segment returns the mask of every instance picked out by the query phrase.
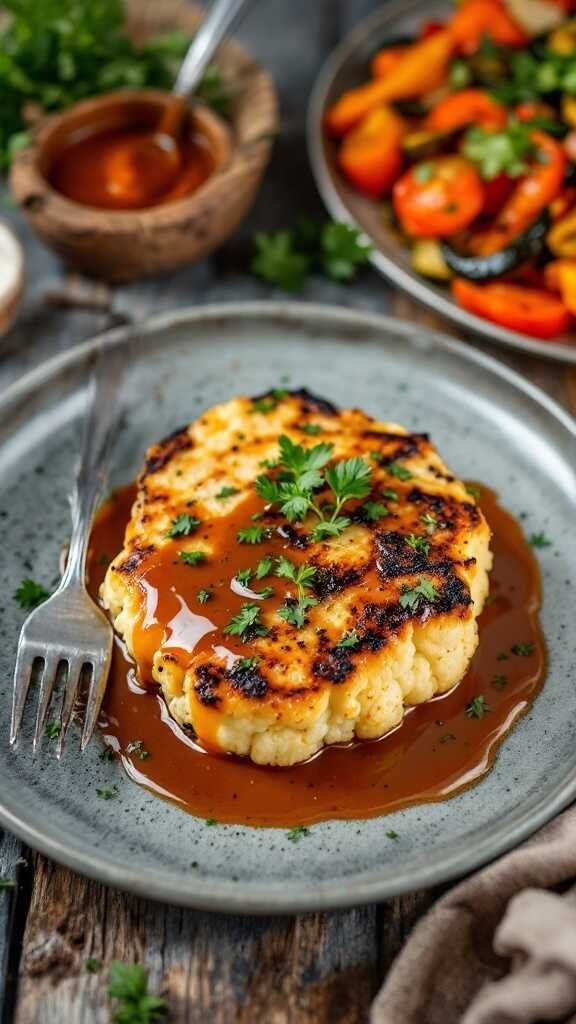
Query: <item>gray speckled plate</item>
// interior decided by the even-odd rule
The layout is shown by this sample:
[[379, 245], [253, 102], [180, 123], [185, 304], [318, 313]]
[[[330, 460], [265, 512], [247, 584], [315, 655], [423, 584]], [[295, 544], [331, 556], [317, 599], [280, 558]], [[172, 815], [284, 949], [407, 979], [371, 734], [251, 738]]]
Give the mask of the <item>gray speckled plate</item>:
[[[34, 761], [30, 753], [30, 722], [16, 752], [7, 748], [12, 663], [22, 614], [10, 597], [21, 577], [30, 573], [48, 585], [56, 579], [59, 548], [68, 531], [67, 502], [85, 393], [86, 366], [95, 343], [87, 343], [37, 369], [0, 398], [0, 511], [3, 536], [0, 585], [5, 598], [0, 649], [0, 821], [34, 847], [82, 872], [147, 896], [204, 908], [237, 911], [296, 911], [365, 902], [434, 883], [467, 871], [514, 845], [576, 796], [576, 709], [574, 616], [576, 476], [576, 429], [572, 420], [539, 391], [490, 358], [426, 330], [378, 316], [304, 305], [249, 304], [212, 307], [164, 316], [139, 329], [139, 357], [127, 387], [128, 418], [119, 438], [113, 484], [132, 478], [147, 444], [199, 414], [206, 406], [239, 392], [258, 393], [288, 375], [293, 386], [304, 385], [342, 404], [361, 405], [370, 413], [430, 432], [450, 465], [462, 476], [487, 481], [513, 512], [528, 512], [527, 528], [549, 533], [555, 544], [541, 553], [545, 588], [543, 620], [550, 651], [550, 672], [541, 696], [505, 741], [492, 772], [479, 785], [450, 800], [398, 812], [383, 819], [318, 824], [298, 845], [287, 841], [286, 831], [222, 826], [213, 829], [131, 783], [118, 766], [100, 762], [97, 741], [80, 758], [74, 738], [60, 766], [47, 748]], [[96, 787], [118, 783], [119, 798], [105, 803], [96, 797]], [[122, 329], [106, 336], [109, 346], [126, 344], [128, 333]], [[400, 836], [392, 843], [385, 834], [393, 828]]]
[[432, 19], [445, 20], [453, 13], [453, 3], [449, 0], [395, 0], [378, 8], [356, 26], [331, 55], [322, 68], [311, 96], [308, 115], [308, 145], [312, 167], [319, 190], [329, 211], [335, 218], [354, 222], [371, 238], [375, 247], [371, 257], [373, 265], [388, 279], [418, 300], [466, 330], [521, 352], [576, 365], [576, 329], [553, 341], [543, 341], [500, 326], [468, 312], [453, 299], [447, 287], [428, 280], [411, 270], [409, 249], [385, 223], [380, 204], [363, 196], [347, 183], [336, 167], [334, 146], [326, 139], [322, 129], [325, 111], [345, 90], [367, 81], [370, 59], [384, 42], [396, 39], [414, 38], [423, 23]]

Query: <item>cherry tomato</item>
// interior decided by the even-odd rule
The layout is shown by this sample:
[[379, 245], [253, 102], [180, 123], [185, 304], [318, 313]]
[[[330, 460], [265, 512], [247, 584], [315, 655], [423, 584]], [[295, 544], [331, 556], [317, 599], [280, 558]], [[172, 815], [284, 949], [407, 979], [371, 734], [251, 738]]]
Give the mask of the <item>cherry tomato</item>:
[[478, 173], [469, 161], [459, 156], [443, 156], [414, 165], [397, 182], [393, 191], [394, 208], [403, 227], [409, 235], [428, 238], [449, 236], [468, 227], [480, 213], [484, 200], [484, 190]]

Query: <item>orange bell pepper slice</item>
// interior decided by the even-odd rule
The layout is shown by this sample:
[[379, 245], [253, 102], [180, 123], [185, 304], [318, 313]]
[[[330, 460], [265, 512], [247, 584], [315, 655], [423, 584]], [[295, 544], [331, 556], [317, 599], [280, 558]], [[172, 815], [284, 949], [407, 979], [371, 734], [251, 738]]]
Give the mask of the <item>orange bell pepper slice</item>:
[[385, 48], [376, 53], [371, 63], [371, 69], [373, 77], [380, 78], [387, 76], [403, 59], [408, 48], [406, 45]]
[[458, 10], [452, 19], [449, 26], [459, 51], [464, 54], [471, 54], [477, 51], [484, 37], [489, 37], [498, 45], [514, 47], [523, 47], [530, 41], [524, 32], [498, 0], [467, 0]]
[[543, 289], [535, 288], [504, 282], [493, 282], [481, 285], [456, 277], [452, 283], [452, 292], [457, 301], [467, 310], [483, 318], [515, 331], [546, 340], [553, 338], [567, 330], [571, 321], [571, 314], [562, 299]]
[[475, 124], [488, 129], [497, 129], [502, 127], [506, 124], [508, 116], [506, 108], [493, 99], [487, 92], [477, 88], [470, 88], [454, 93], [438, 103], [425, 120], [425, 128], [434, 131], [453, 131]]
[[330, 134], [340, 138], [350, 130], [368, 113], [376, 107], [389, 102], [415, 97], [428, 92], [442, 83], [446, 76], [449, 61], [455, 47], [450, 31], [442, 30], [409, 46], [400, 62], [385, 77], [376, 79], [362, 86], [346, 91], [326, 114], [325, 125]]
[[551, 290], [559, 292], [565, 305], [573, 315], [576, 315], [576, 260], [557, 260], [548, 264], [545, 269], [545, 278], [546, 284]]
[[389, 107], [381, 106], [372, 111], [344, 138], [338, 154], [338, 163], [346, 176], [358, 190], [372, 197], [380, 197], [388, 192], [402, 169], [403, 157], [401, 146], [401, 141], [406, 129], [403, 119]]

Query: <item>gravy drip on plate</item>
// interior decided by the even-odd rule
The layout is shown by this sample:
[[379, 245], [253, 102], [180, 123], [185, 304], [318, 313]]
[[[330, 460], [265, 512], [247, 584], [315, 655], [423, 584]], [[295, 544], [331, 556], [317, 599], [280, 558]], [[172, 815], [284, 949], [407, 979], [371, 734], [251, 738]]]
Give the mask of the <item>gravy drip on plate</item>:
[[[477, 781], [489, 770], [500, 742], [516, 719], [525, 712], [543, 683], [546, 664], [545, 646], [538, 618], [541, 597], [539, 567], [516, 519], [499, 506], [495, 494], [483, 486], [480, 503], [493, 532], [494, 568], [491, 575], [491, 596], [479, 620], [480, 644], [465, 678], [451, 693], [414, 708], [396, 731], [376, 741], [329, 747], [309, 762], [289, 768], [261, 767], [235, 756], [205, 751], [170, 718], [156, 686], [141, 687], [133, 665], [117, 641], [101, 725], [105, 741], [119, 754], [129, 777], [201, 818], [259, 826], [290, 826], [337, 818], [351, 819], [375, 816], [413, 804], [443, 799]], [[134, 485], [121, 489], [100, 513], [93, 530], [89, 566], [90, 590], [96, 595], [111, 556], [120, 549], [135, 493]], [[199, 579], [207, 567], [175, 565], [175, 573], [192, 573], [199, 588], [207, 584]], [[254, 549], [240, 548], [243, 565], [254, 562]], [[214, 614], [209, 603], [198, 610], [210, 620]], [[230, 578], [239, 565], [219, 568]], [[131, 753], [126, 749], [137, 741], [141, 744]]]

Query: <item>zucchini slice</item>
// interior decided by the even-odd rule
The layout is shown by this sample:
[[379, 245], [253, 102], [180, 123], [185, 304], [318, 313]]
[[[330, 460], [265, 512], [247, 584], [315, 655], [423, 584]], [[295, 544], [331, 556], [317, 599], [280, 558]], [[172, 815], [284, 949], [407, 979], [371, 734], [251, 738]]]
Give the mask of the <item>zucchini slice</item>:
[[546, 208], [531, 225], [508, 245], [494, 253], [485, 256], [464, 254], [453, 248], [449, 241], [442, 241], [441, 246], [442, 255], [447, 266], [458, 276], [473, 281], [488, 281], [498, 278], [514, 269], [527, 260], [541, 255], [546, 245], [546, 237], [550, 224], [550, 214]]

